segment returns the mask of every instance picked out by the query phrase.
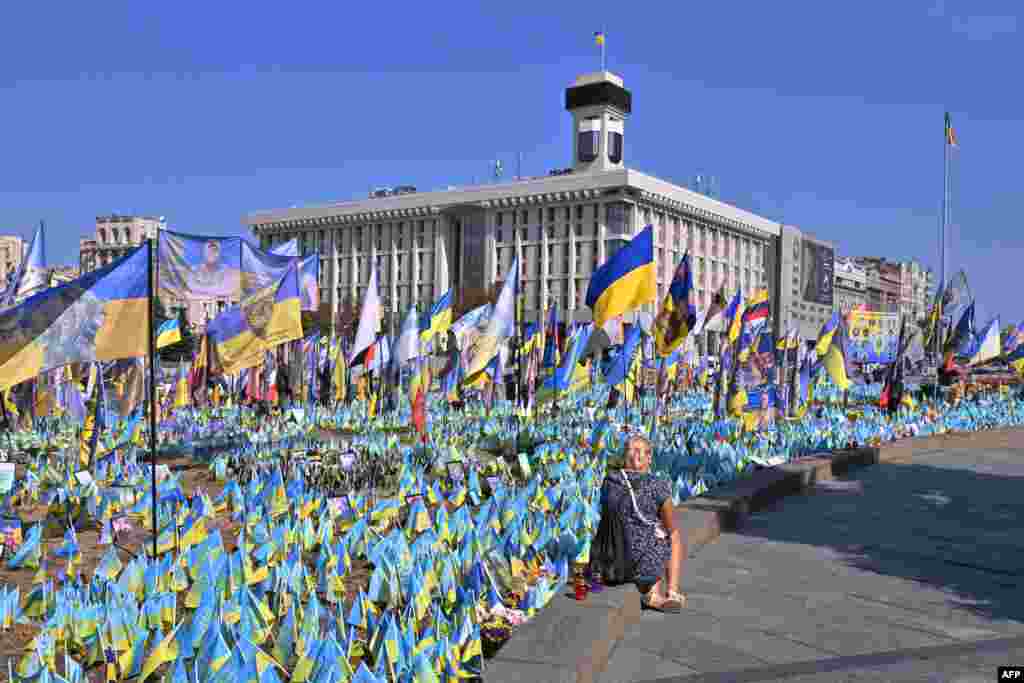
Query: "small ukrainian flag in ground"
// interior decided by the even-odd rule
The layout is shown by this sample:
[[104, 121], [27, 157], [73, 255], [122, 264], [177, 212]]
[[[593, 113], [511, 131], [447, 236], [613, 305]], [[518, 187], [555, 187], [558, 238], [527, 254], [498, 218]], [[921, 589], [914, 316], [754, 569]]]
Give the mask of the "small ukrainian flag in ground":
[[176, 343], [182, 340], [180, 327], [178, 319], [174, 318], [166, 321], [160, 327], [157, 333], [156, 348], [159, 349]]

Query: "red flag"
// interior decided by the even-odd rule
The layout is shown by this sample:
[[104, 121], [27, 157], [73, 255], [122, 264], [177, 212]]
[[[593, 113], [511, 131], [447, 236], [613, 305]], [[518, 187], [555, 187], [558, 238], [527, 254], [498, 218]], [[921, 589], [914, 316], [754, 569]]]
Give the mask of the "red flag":
[[412, 417], [415, 428], [425, 439], [426, 431], [425, 393], [422, 387], [416, 392], [412, 407]]

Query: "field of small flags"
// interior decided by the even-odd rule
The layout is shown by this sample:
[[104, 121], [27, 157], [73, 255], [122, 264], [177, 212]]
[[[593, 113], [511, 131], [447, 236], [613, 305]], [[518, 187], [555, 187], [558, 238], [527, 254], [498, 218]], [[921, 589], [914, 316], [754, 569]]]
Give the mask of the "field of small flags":
[[486, 656], [543, 607], [564, 584], [576, 563], [586, 561], [599, 514], [599, 491], [607, 467], [615, 467], [628, 427], [649, 434], [655, 443], [654, 470], [671, 481], [677, 503], [756, 469], [809, 454], [912, 436], [1022, 424], [1024, 407], [1014, 395], [995, 392], [952, 406], [922, 402], [891, 416], [876, 407], [880, 386], [859, 386], [847, 397], [826, 382], [816, 389], [814, 406], [799, 420], [778, 420], [751, 430], [742, 419], [715, 418], [710, 393], [696, 389], [677, 393], [663, 405], [659, 419], [650, 401], [605, 411], [609, 387], [600, 384], [566, 396], [557, 415], [541, 412], [522, 419], [508, 402], [455, 411], [442, 399], [427, 404], [428, 439], [408, 434], [412, 407], [407, 400], [392, 414], [369, 417], [363, 404], [258, 419], [248, 408], [182, 409], [162, 423], [156, 507], [156, 557], [152, 556], [153, 505], [149, 465], [139, 439], [120, 442], [116, 430], [102, 440], [91, 469], [81, 459], [79, 428], [69, 420], [50, 419], [42, 430], [15, 432], [3, 445], [18, 466], [12, 487], [1, 502], [6, 542], [0, 576], [0, 651], [14, 681], [151, 680], [192, 681], [440, 681], [486, 676]]

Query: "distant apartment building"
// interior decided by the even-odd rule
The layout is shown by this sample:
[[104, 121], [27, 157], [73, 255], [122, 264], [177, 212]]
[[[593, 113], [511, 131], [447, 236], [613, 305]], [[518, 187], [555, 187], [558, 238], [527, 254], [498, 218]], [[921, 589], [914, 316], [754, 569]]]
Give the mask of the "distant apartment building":
[[791, 225], [782, 225], [776, 249], [769, 252], [769, 288], [773, 295], [772, 305], [774, 318], [773, 331], [777, 338], [794, 328], [800, 338], [806, 340], [815, 340], [826, 320], [831, 316], [835, 302], [834, 282], [835, 257], [832, 243], [820, 240]]
[[15, 276], [24, 257], [27, 246], [25, 239], [15, 235], [0, 235], [0, 290], [4, 289]]
[[853, 259], [848, 257], [836, 257], [835, 262], [835, 298], [834, 309], [844, 314], [856, 307], [867, 304], [867, 275], [865, 269]]
[[901, 278], [900, 313], [908, 317], [908, 324], [917, 322], [926, 318], [930, 306], [934, 283], [934, 273], [929, 269], [925, 268], [915, 260], [901, 263]]
[[856, 262], [865, 269], [867, 289], [867, 305], [869, 310], [877, 312], [892, 313], [900, 313], [900, 303], [902, 291], [901, 282], [902, 264], [882, 257], [857, 257]]
[[158, 229], [167, 227], [161, 218], [140, 216], [105, 215], [96, 217], [95, 235], [80, 239], [79, 262], [80, 273], [86, 273], [107, 266], [141, 244], [145, 239], [156, 238]]

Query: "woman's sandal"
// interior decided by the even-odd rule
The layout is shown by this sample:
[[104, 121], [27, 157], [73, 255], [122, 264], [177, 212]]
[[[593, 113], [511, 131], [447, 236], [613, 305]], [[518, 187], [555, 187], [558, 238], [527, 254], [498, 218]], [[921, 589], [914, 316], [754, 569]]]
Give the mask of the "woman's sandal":
[[646, 609], [666, 613], [677, 613], [681, 612], [682, 606], [679, 601], [673, 601], [670, 593], [670, 597], [656, 603], [652, 602], [650, 592], [641, 598], [641, 603], [642, 609]]
[[667, 592], [667, 596], [663, 604], [663, 608], [667, 611], [671, 611], [674, 613], [680, 613], [686, 602], [686, 596], [676, 591], [671, 590]]

